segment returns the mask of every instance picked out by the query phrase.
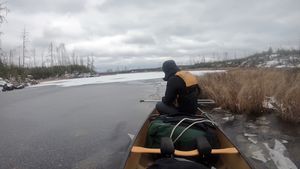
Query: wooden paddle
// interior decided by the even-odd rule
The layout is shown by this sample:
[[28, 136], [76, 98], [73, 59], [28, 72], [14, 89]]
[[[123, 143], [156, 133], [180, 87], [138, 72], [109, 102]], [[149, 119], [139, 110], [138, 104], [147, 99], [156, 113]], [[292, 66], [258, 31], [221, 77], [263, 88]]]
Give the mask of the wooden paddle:
[[[132, 153], [145, 153], [156, 154], [160, 154], [161, 152], [159, 148], [148, 148], [137, 146], [133, 146], [131, 150]], [[214, 149], [212, 149], [211, 154], [235, 154], [239, 153], [237, 149], [233, 147], [232, 148]], [[175, 150], [175, 153], [173, 153], [177, 156], [198, 156], [199, 154], [198, 150], [196, 148], [195, 150], [187, 151], [185, 151]]]

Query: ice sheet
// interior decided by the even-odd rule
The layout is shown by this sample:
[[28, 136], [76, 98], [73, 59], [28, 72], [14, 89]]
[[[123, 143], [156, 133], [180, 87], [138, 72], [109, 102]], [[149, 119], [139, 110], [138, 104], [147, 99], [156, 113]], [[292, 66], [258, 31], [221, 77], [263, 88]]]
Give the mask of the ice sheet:
[[[37, 85], [36, 85], [32, 87], [37, 87], [54, 85], [64, 87], [78, 86], [82, 85], [95, 84], [112, 83], [119, 82], [123, 82], [141, 80], [146, 80], [163, 78], [165, 73], [161, 72], [147, 72], [145, 73], [128, 73], [124, 74], [106, 75], [97, 77], [81, 78], [73, 79], [59, 80], [43, 82]], [[189, 71], [192, 73], [198, 76], [204, 75], [204, 74], [208, 73], [221, 72], [225, 72], [222, 70], [210, 70], [206, 71]]]

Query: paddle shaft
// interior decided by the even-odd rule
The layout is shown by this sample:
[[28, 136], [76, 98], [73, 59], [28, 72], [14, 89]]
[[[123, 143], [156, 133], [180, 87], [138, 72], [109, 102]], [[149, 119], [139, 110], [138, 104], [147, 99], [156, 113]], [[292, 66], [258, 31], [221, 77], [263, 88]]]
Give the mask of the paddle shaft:
[[[199, 104], [215, 104], [215, 101], [210, 99], [198, 99], [197, 102]], [[150, 100], [140, 100], [140, 102], [158, 102], [162, 100], [158, 100], [154, 99], [153, 100], [149, 99]]]
[[[159, 154], [161, 153], [160, 149], [156, 148], [148, 148], [136, 146], [133, 146], [131, 150], [132, 153], [146, 153], [155, 154]], [[237, 154], [238, 152], [238, 150], [236, 148], [232, 147], [233, 148], [214, 149], [212, 149], [211, 154]], [[201, 154], [201, 152], [200, 154], [196, 148], [195, 150], [187, 151], [185, 151], [175, 150], [174, 154], [177, 156], [197, 156]]]

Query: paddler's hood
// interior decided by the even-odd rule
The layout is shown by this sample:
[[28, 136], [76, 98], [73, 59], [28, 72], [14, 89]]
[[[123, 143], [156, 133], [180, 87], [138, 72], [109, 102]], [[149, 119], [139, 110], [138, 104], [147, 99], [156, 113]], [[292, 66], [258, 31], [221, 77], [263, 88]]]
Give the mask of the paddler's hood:
[[164, 62], [162, 68], [163, 72], [165, 73], [165, 77], [162, 79], [166, 81], [173, 75], [174, 75], [180, 70], [176, 64], [174, 60], [168, 60]]

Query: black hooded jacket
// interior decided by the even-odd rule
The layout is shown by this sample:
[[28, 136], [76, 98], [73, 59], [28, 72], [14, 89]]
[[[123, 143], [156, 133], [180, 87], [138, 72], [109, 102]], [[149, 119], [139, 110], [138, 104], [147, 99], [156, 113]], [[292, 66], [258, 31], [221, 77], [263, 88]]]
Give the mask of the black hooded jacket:
[[[197, 100], [200, 90], [198, 86], [199, 85], [195, 85], [190, 87], [186, 87], [185, 81], [180, 77], [175, 74], [179, 71], [180, 71], [176, 64], [173, 60], [165, 61], [162, 68], [165, 74], [164, 80], [167, 81], [166, 92], [165, 90], [165, 95], [162, 100], [162, 102], [169, 106], [173, 106], [177, 108], [179, 112], [187, 114], [192, 114], [196, 112], [197, 110]], [[177, 105], [174, 104], [177, 102]]]

